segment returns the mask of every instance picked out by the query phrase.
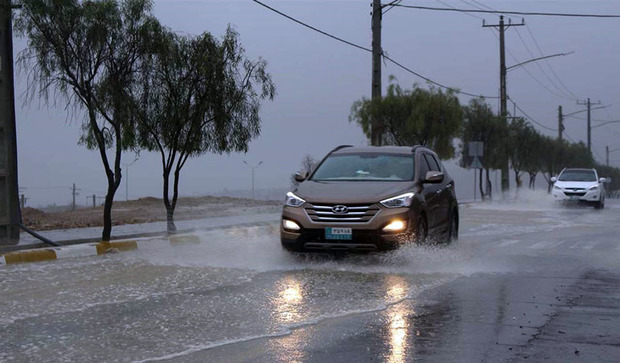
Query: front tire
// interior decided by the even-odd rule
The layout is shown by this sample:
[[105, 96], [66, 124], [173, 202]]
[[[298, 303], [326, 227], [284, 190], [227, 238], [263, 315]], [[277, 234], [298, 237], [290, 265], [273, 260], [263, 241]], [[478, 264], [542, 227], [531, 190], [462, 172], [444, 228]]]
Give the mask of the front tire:
[[597, 209], [604, 209], [605, 204], [605, 200], [604, 198], [600, 198], [602, 199], [595, 203], [594, 208]]

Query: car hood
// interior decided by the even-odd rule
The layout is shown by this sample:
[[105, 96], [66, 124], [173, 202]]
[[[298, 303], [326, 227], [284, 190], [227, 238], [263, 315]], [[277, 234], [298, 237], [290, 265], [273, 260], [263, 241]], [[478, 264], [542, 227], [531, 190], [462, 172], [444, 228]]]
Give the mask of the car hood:
[[593, 186], [598, 185], [598, 182], [594, 181], [587, 182], [575, 181], [555, 181], [555, 186], [565, 189], [566, 188], [587, 189]]
[[382, 200], [408, 192], [413, 190], [413, 181], [401, 182], [376, 182], [354, 181], [315, 181], [309, 180], [300, 184], [294, 193], [308, 202], [313, 203], [336, 204], [369, 204], [376, 203]]

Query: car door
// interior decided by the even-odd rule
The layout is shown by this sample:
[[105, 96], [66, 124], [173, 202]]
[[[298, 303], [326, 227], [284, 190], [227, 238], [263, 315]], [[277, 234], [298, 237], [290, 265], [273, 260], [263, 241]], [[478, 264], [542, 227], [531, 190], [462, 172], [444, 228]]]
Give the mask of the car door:
[[[438, 194], [441, 184], [429, 183], [422, 183], [421, 185], [426, 207], [426, 213], [429, 230], [429, 234], [435, 233], [438, 226], [438, 215], [440, 212], [440, 195]], [[418, 161], [419, 169], [419, 180], [424, 180], [428, 171], [432, 171], [433, 168], [429, 162], [429, 154], [425, 153], [421, 153], [419, 163]]]
[[[447, 231], [449, 224], [450, 210], [452, 199], [452, 189], [454, 186], [454, 181], [449, 178], [443, 166], [440, 161], [435, 155], [429, 154], [429, 163], [431, 166], [431, 170], [438, 170], [444, 174], [444, 179], [442, 183], [438, 184], [438, 189], [436, 192], [439, 196], [439, 202], [437, 221], [443, 232]], [[434, 166], [437, 169], [433, 169]]]

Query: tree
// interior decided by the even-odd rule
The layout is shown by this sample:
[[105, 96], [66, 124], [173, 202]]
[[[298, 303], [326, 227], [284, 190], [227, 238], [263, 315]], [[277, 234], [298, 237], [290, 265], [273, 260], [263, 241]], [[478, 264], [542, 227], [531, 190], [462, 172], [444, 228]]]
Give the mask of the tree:
[[511, 167], [515, 174], [515, 182], [517, 194], [522, 185], [522, 173], [527, 164], [533, 157], [533, 151], [531, 148], [530, 142], [537, 134], [536, 130], [522, 118], [517, 118], [512, 121], [508, 127], [509, 132], [508, 155]]
[[[133, 146], [132, 123], [135, 119], [135, 107], [130, 103], [130, 96], [144, 41], [148, 36], [148, 31], [156, 21], [151, 15], [151, 0], [111, 0], [89, 1], [67, 0], [21, 0], [22, 8], [16, 20], [15, 26], [17, 33], [28, 38], [28, 47], [18, 56], [18, 61], [28, 72], [29, 99], [38, 94], [48, 102], [50, 94], [62, 98], [68, 107], [73, 107], [84, 114], [83, 131], [80, 142], [89, 148], [98, 150], [105, 172], [108, 185], [104, 208], [102, 240], [110, 241], [112, 223], [111, 212], [114, 195], [121, 182], [121, 153]], [[112, 155], [108, 155], [108, 149], [112, 149]]]
[[[314, 169], [317, 164], [317, 162], [312, 156], [308, 154], [302, 159], [301, 166], [299, 172], [304, 172], [309, 173]], [[291, 187], [292, 189], [296, 189], [299, 184], [299, 182], [295, 180], [295, 174], [297, 173], [295, 173], [291, 175], [290, 179], [291, 183]]]
[[[468, 105], [464, 109], [463, 125], [462, 129], [461, 140], [464, 146], [468, 145], [468, 142], [474, 141], [483, 142], [483, 156], [480, 160], [486, 172], [486, 192], [483, 190], [481, 181], [479, 186], [481, 195], [483, 199], [488, 198], [492, 199], [492, 185], [490, 177], [490, 169], [497, 169], [501, 167], [502, 156], [505, 152], [505, 142], [507, 134], [507, 128], [500, 118], [495, 115], [490, 107], [482, 97], [477, 99], [472, 99]], [[465, 151], [461, 157], [460, 163], [462, 167], [468, 167], [472, 161]], [[482, 180], [482, 168], [479, 172], [480, 177], [479, 180]]]
[[[163, 172], [163, 197], [167, 215], [167, 225], [169, 233], [175, 231], [174, 214], [178, 197], [180, 174], [188, 159], [209, 152], [220, 154], [240, 151], [247, 152], [249, 142], [260, 134], [260, 102], [264, 99], [272, 100], [275, 95], [275, 87], [266, 69], [266, 62], [261, 59], [253, 61], [246, 58], [237, 33], [229, 27], [220, 42], [207, 32], [195, 37], [176, 34], [164, 28], [159, 28], [149, 45], [150, 53], [143, 63], [138, 100], [142, 113], [136, 126], [136, 133], [139, 145], [146, 150], [158, 152], [161, 156]], [[172, 197], [170, 193], [170, 179], [173, 173]]]
[[370, 119], [375, 118], [381, 121], [381, 129], [386, 130], [382, 136], [382, 144], [395, 145], [423, 145], [433, 149], [442, 158], [452, 158], [455, 152], [453, 142], [460, 129], [462, 116], [462, 109], [458, 99], [452, 90], [444, 93], [441, 89], [433, 88], [426, 90], [414, 85], [412, 90], [404, 90], [396, 83], [392, 77], [385, 96], [380, 99], [372, 100], [364, 98], [355, 102], [352, 106], [349, 118], [350, 122], [356, 121], [370, 141]]

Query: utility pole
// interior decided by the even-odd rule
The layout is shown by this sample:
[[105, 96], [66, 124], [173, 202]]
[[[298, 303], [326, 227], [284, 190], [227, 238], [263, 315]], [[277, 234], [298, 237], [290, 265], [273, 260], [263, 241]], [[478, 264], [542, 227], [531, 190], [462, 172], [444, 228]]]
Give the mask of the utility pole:
[[588, 98], [587, 101], [582, 102], [578, 101], [577, 102], [578, 105], [586, 105], [587, 107], [587, 146], [588, 152], [592, 153], [591, 152], [591, 105], [598, 105], [602, 103], [599, 101], [596, 103], [591, 103], [590, 98]]
[[[371, 18], [372, 40], [372, 78], [371, 99], [374, 103], [381, 98], [381, 59], [382, 55], [381, 40], [381, 31], [382, 11], [381, 0], [373, 0]], [[382, 137], [382, 128], [380, 125], [380, 121], [376, 115], [371, 115], [371, 130], [370, 134], [371, 138], [371, 145], [376, 146], [380, 146]]]
[[563, 133], [564, 129], [563, 120], [562, 106], [560, 105], [558, 108], [558, 140], [561, 142], [563, 138]]
[[606, 149], [606, 166], [609, 166], [609, 156], [610, 150], [609, 152], [609, 147], [607, 144]]
[[0, 245], [14, 245], [18, 243], [20, 235], [19, 199], [16, 132], [15, 119], [13, 51], [12, 32], [12, 10], [19, 7], [12, 4], [11, 0], [0, 0]]
[[73, 185], [71, 189], [72, 191], [73, 200], [72, 205], [72, 211], [75, 211], [76, 209], [76, 196], [80, 194], [77, 192], [81, 189], [77, 189], [75, 183], [73, 183]]
[[255, 169], [263, 163], [263, 161], [261, 161], [256, 165], [253, 166], [248, 163], [244, 160], [243, 162], [251, 168], [252, 172], [252, 199], [255, 199], [255, 195], [254, 178], [254, 173]]
[[[506, 76], [507, 73], [505, 60], [505, 45], [504, 36], [505, 30], [512, 26], [521, 26], [525, 25], [523, 19], [521, 24], [512, 24], [510, 18], [507, 26], [504, 22], [503, 14], [500, 18], [499, 24], [485, 24], [484, 19], [482, 27], [492, 27], [498, 29], [499, 33], [500, 51], [500, 115], [503, 122], [507, 123], [507, 99]], [[502, 163], [501, 182], [502, 191], [505, 197], [507, 192], [509, 191], [509, 175], [508, 158], [505, 157], [506, 160]]]

